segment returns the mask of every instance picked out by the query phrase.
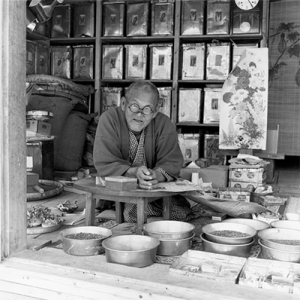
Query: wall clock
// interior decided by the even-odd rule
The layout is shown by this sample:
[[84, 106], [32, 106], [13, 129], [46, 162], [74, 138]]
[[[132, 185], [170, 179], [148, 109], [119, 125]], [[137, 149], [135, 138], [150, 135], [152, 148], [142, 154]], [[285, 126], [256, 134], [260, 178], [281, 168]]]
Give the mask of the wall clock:
[[235, 0], [234, 3], [232, 21], [232, 33], [237, 34], [260, 33], [261, 12], [262, 8], [261, 7], [262, 1], [256, 0]]
[[260, 0], [235, 0], [235, 4], [238, 5], [236, 6], [243, 10], [250, 10], [254, 8], [258, 5], [259, 1]]

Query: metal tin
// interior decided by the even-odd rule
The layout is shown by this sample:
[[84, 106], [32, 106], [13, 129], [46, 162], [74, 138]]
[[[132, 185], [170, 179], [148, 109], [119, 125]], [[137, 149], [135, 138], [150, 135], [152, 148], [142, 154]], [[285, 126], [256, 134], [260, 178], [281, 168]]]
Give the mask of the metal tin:
[[230, 0], [207, 0], [207, 34], [229, 34], [230, 12]]
[[75, 4], [74, 6], [74, 10], [73, 33], [74, 37], [94, 37], [95, 31], [94, 33], [95, 21], [95, 7], [94, 3], [86, 3], [82, 4]]
[[127, 6], [127, 19], [126, 30], [127, 36], [147, 36], [148, 34], [149, 12], [149, 4], [148, 2], [144, 2], [142, 3], [128, 3]]
[[182, 47], [182, 53], [183, 57], [182, 62], [182, 79], [185, 80], [198, 79], [203, 80], [204, 78], [204, 72], [205, 50], [205, 43], [198, 43], [194, 44], [183, 44]]
[[172, 56], [172, 52], [173, 46], [172, 44], [151, 44], [150, 46], [149, 44], [150, 50], [150, 79], [165, 79], [170, 80], [171, 78]]
[[71, 24], [71, 7], [68, 3], [64, 5], [57, 5], [54, 9], [52, 14], [51, 23], [51, 38], [70, 38]]
[[44, 74], [49, 75], [50, 73], [50, 48], [49, 43], [40, 41], [39, 41], [35, 43], [37, 43], [36, 63], [36, 74]]
[[204, 10], [204, 3], [206, 3], [202, 0], [186, 0], [182, 1], [182, 7], [181, 28], [181, 35], [203, 35]]
[[50, 37], [51, 33], [51, 25], [50, 21], [51, 19], [48, 20], [48, 21], [41, 23], [37, 23], [36, 26], [34, 30], [34, 32], [46, 37]]
[[151, 35], [173, 35], [174, 15], [174, 0], [167, 0], [163, 1], [157, 0], [152, 0], [152, 10]]
[[72, 50], [71, 46], [54, 46], [56, 47], [51, 47], [51, 75], [64, 78], [70, 79], [71, 77], [71, 68]]
[[179, 144], [184, 160], [185, 161], [194, 161], [198, 159], [199, 158], [200, 144], [200, 135], [198, 134], [178, 134], [178, 138]]
[[185, 88], [180, 88], [179, 91], [179, 103], [178, 122], [200, 123], [200, 117], [201, 109], [200, 111], [201, 97], [201, 93], [202, 89], [198, 88], [193, 88], [189, 89]]
[[101, 90], [101, 103], [102, 107], [101, 111], [103, 112], [113, 107], [117, 107], [120, 106], [121, 102], [122, 88], [116, 87], [103, 87]]
[[88, 46], [73, 46], [73, 78], [76, 79], [78, 78], [83, 79], [93, 79], [94, 77], [94, 48], [93, 44]]
[[103, 36], [123, 36], [124, 34], [124, 7], [125, 7], [124, 3], [118, 3], [104, 2], [103, 5], [103, 18], [104, 24], [103, 26], [104, 30], [103, 32]]
[[36, 74], [36, 58], [37, 46], [36, 42], [30, 41], [31, 40], [26, 40], [26, 75]]
[[146, 45], [125, 45], [126, 51], [126, 57], [125, 74], [125, 78], [128, 79], [144, 79], [146, 78], [147, 56], [147, 50], [148, 46]]
[[102, 78], [105, 79], [123, 79], [123, 49], [124, 49], [123, 45], [104, 45], [103, 48], [103, 53], [102, 74]]
[[205, 158], [209, 159], [209, 163], [212, 164], [218, 164], [222, 162], [224, 158], [219, 149], [219, 135], [207, 134], [205, 134], [204, 137], [204, 158]]
[[158, 89], [157, 87], [159, 94], [159, 111], [164, 114], [168, 116], [170, 119], [171, 115], [171, 104], [172, 92], [172, 88], [170, 87], [159, 87]]
[[222, 88], [205, 88], [204, 91], [204, 112], [203, 123], [207, 124], [211, 123], [218, 124], [219, 122], [219, 103], [221, 103], [222, 95]]
[[206, 79], [209, 80], [225, 80], [227, 77], [229, 73], [230, 61], [230, 44], [228, 43], [220, 43], [216, 44], [212, 43], [208, 43], [207, 46], [207, 56], [206, 75]]

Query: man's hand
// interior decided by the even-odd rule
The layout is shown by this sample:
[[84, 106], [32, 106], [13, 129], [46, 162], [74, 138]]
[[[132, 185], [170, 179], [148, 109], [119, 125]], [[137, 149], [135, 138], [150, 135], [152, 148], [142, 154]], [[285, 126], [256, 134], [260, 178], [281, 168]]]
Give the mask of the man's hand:
[[155, 171], [147, 168], [144, 166], [142, 166], [137, 169], [137, 171], [136, 176], [138, 180], [138, 183], [140, 188], [148, 190], [155, 189], [156, 185], [158, 184], [157, 175]]

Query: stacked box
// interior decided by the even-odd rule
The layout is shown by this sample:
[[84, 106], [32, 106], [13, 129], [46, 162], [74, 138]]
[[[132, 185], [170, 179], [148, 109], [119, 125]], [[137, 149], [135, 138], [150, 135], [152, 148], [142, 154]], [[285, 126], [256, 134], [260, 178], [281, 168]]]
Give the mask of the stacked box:
[[36, 57], [37, 47], [37, 43], [29, 40], [26, 40], [26, 75], [31, 75], [36, 73]]
[[122, 88], [116, 87], [103, 87], [101, 90], [101, 96], [102, 112], [103, 112], [113, 107], [117, 107], [120, 106], [121, 102]]
[[51, 23], [51, 38], [70, 38], [71, 34], [71, 6], [70, 4], [67, 4], [63, 5], [57, 5], [54, 9], [52, 14]]
[[241, 188], [232, 188], [228, 187], [230, 188], [219, 188], [219, 198], [224, 200], [239, 201], [246, 202], [250, 202], [250, 196], [251, 192], [249, 190]]
[[181, 29], [181, 35], [203, 35], [204, 10], [204, 1], [202, 0], [183, 0], [182, 3]]
[[44, 74], [49, 75], [50, 73], [50, 48], [49, 43], [42, 41], [36, 41], [37, 48], [36, 49], [36, 74]]
[[103, 53], [102, 74], [102, 78], [105, 79], [123, 79], [123, 45], [104, 45], [103, 48]]
[[146, 79], [147, 54], [147, 50], [148, 46], [146, 45], [125, 45], [126, 53], [126, 59], [125, 78], [128, 79]]
[[204, 78], [204, 72], [205, 50], [205, 43], [197, 43], [195, 44], [183, 44], [182, 47], [182, 53], [183, 57], [182, 62], [182, 79], [185, 80], [191, 80], [198, 79], [203, 80]]
[[160, 35], [173, 35], [174, 15], [174, 0], [166, 0], [162, 1], [158, 0], [152, 0], [152, 10], [151, 31], [151, 35], [155, 36]]
[[81, 4], [75, 4], [74, 7], [74, 20], [73, 24], [74, 28], [74, 32], [73, 33], [74, 37], [94, 37], [95, 31], [94, 29], [95, 25], [94, 26], [95, 20], [95, 7], [94, 3], [83, 3]]
[[103, 36], [122, 36], [124, 35], [123, 30], [124, 32], [123, 26], [124, 28], [124, 10], [125, 6], [123, 2], [117, 3], [113, 3], [105, 2], [107, 3], [103, 3]]
[[74, 57], [73, 62], [73, 79], [93, 79], [94, 77], [94, 48], [93, 44], [88, 46], [74, 46], [73, 49], [73, 53]]
[[172, 44], [151, 44], [150, 46], [149, 44], [150, 50], [150, 79], [162, 79], [169, 80], [171, 79], [172, 57], [172, 51], [173, 47]]
[[64, 78], [70, 79], [71, 77], [71, 73], [72, 47], [70, 46], [55, 46], [51, 47], [51, 75]]
[[194, 88], [188, 89], [184, 88], [180, 88], [179, 91], [179, 103], [178, 122], [183, 122], [200, 123], [200, 118], [201, 112], [200, 108], [201, 102], [201, 91], [203, 91], [199, 88]]
[[194, 161], [199, 158], [200, 142], [200, 135], [198, 134], [179, 134], [178, 137], [179, 145], [185, 162], [186, 161]]
[[221, 104], [222, 96], [222, 88], [205, 88], [204, 91], [204, 112], [203, 123], [206, 124], [213, 123], [218, 124], [220, 119], [219, 112], [220, 114], [219, 106], [220, 102]]
[[229, 73], [230, 61], [230, 44], [228, 43], [208, 43], [207, 46], [207, 54], [206, 75], [206, 79], [209, 80], [225, 80], [227, 77]]
[[170, 119], [171, 115], [171, 104], [172, 92], [172, 88], [170, 87], [159, 87], [158, 89], [157, 87], [159, 94], [159, 111], [164, 114], [168, 116]]
[[26, 136], [47, 136], [51, 134], [51, 124], [48, 122], [37, 120], [27, 120], [26, 123]]
[[142, 2], [140, 3], [128, 3], [127, 6], [127, 14], [126, 35], [128, 36], [147, 36], [148, 34], [149, 12], [149, 3], [147, 2]]

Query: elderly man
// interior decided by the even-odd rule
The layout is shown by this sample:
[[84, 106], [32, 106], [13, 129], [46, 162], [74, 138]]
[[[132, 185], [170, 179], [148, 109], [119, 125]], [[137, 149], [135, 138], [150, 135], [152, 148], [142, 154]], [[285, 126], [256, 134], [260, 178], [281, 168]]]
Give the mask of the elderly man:
[[[121, 175], [129, 177], [136, 177], [140, 188], [145, 189], [154, 189], [159, 182], [175, 180], [179, 175], [183, 160], [182, 154], [178, 144], [178, 137], [175, 127], [168, 117], [158, 111], [159, 94], [157, 89], [152, 83], [144, 81], [137, 81], [130, 85], [121, 101], [121, 107], [112, 108], [105, 112], [100, 116], [96, 134], [93, 156], [95, 167], [99, 176], [116, 176]], [[184, 220], [190, 212], [189, 203], [184, 197], [178, 196], [172, 198], [172, 219]], [[162, 201], [158, 200], [148, 204], [147, 211], [147, 216], [162, 216]], [[136, 205], [130, 204], [125, 205], [124, 217], [126, 221], [132, 222], [136, 221]]]

